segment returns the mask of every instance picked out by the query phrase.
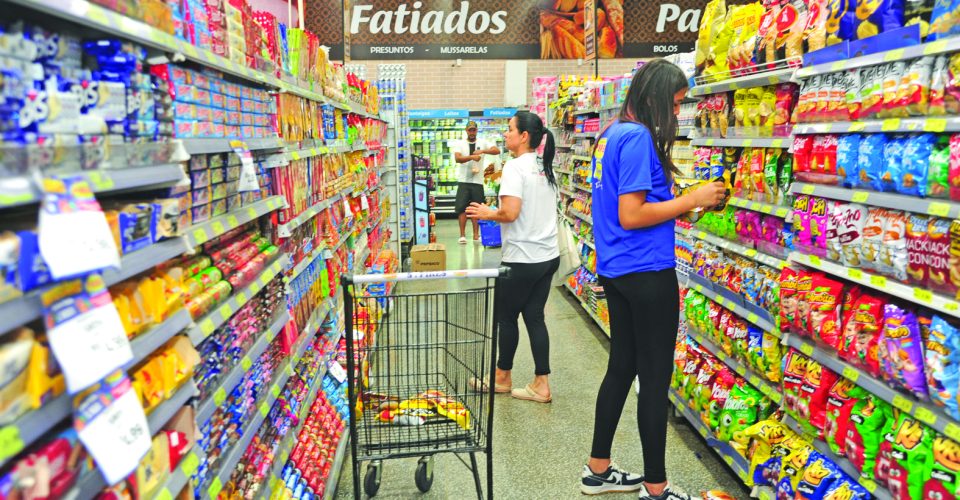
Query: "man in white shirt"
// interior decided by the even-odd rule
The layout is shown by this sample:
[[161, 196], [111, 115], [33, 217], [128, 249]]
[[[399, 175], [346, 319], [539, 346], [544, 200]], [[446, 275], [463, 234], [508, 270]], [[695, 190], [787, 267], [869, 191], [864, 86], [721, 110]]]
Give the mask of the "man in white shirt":
[[[477, 138], [477, 123], [471, 120], [467, 123], [466, 130], [467, 139], [450, 142], [450, 149], [453, 153], [455, 161], [458, 165], [458, 185], [455, 204], [455, 212], [458, 216], [460, 231], [459, 244], [466, 244], [465, 230], [466, 226], [466, 208], [473, 202], [483, 204], [485, 200], [483, 183], [485, 170], [492, 170], [496, 157], [500, 152], [499, 148], [490, 141]], [[473, 218], [473, 238], [476, 242], [480, 240], [478, 221]]]

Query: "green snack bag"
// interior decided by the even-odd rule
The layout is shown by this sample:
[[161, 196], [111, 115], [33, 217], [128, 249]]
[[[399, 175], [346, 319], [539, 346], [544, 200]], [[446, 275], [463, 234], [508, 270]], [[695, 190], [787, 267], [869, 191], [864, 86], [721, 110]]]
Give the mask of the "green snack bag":
[[768, 149], [766, 160], [764, 164], [763, 174], [764, 184], [764, 193], [765, 201], [769, 203], [778, 203], [780, 196], [778, 185], [778, 165], [780, 161], [780, 149]]
[[936, 198], [947, 198], [949, 195], [949, 167], [950, 159], [949, 136], [941, 136], [935, 145], [929, 159], [927, 181], [927, 197]]
[[888, 473], [886, 484], [889, 491], [896, 498], [922, 498], [924, 483], [924, 478], [927, 468], [927, 460], [931, 453], [933, 437], [935, 433], [920, 422], [902, 413], [898, 428], [895, 432], [895, 439], [892, 445], [891, 455], [892, 459]]
[[885, 417], [885, 421], [881, 429], [881, 438], [876, 457], [876, 464], [874, 468], [874, 479], [880, 484], [886, 486], [892, 464], [894, 460], [893, 455], [893, 448], [896, 438], [895, 431], [898, 430], [905, 416], [898, 411], [894, 412], [893, 408], [888, 406], [883, 408]]
[[[787, 201], [790, 192], [793, 176], [793, 155], [782, 155], [782, 162], [779, 170], [778, 179], [781, 200]], [[783, 203], [784, 205], [788, 205], [788, 203]]]
[[828, 395], [826, 406], [826, 416], [824, 434], [824, 438], [833, 453], [842, 456], [845, 452], [845, 440], [847, 433], [847, 427], [850, 423], [850, 416], [857, 403], [868, 395], [866, 391], [848, 379], [840, 377], [834, 384]]
[[739, 380], [731, 390], [721, 413], [717, 436], [722, 441], [731, 441], [736, 433], [740, 432], [757, 422], [758, 405], [762, 395], [757, 391]]
[[923, 477], [926, 481], [923, 487], [923, 494], [922, 498], [927, 499], [937, 498], [946, 499], [956, 498], [960, 485], [958, 478], [960, 474], [960, 444], [940, 434], [935, 434], [932, 443], [932, 454], [928, 462], [928, 467]]
[[882, 430], [887, 419], [883, 408], [886, 404], [870, 394], [856, 403], [850, 413], [850, 419], [846, 431], [844, 454], [861, 472], [864, 477], [873, 477], [878, 449], [882, 438]]

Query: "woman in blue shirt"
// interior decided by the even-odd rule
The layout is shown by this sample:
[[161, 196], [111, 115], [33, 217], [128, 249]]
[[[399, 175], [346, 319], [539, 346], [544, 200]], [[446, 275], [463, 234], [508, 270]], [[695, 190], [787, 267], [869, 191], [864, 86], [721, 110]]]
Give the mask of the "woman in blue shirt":
[[[669, 388], [679, 317], [679, 288], [675, 272], [674, 219], [687, 212], [719, 205], [726, 193], [722, 183], [707, 183], [696, 191], [674, 199], [673, 176], [676, 171], [670, 154], [678, 129], [677, 113], [687, 91], [688, 82], [681, 70], [665, 60], [655, 60], [638, 69], [616, 120], [601, 133], [593, 154], [592, 208], [599, 280], [606, 294], [610, 316], [611, 342], [608, 366], [598, 394], [591, 456], [582, 473], [581, 490], [588, 495], [617, 491], [639, 491], [640, 500], [690, 500], [683, 491], [667, 483], [665, 459]], [[639, 379], [637, 418], [644, 459], [643, 477], [617, 469], [610, 461], [611, 444], [633, 379]]]

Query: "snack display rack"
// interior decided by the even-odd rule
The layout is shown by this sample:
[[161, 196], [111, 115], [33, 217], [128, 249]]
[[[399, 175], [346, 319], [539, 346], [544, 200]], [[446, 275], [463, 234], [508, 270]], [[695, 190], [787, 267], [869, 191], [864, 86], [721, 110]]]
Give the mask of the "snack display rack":
[[[224, 495], [264, 496], [257, 486], [238, 482], [238, 476], [250, 472], [253, 456], [269, 454], [274, 460], [267, 483], [274, 491], [286, 482], [284, 466], [298, 441], [331, 364], [339, 364], [341, 302], [332, 283], [344, 272], [395, 272], [410, 205], [399, 189], [409, 171], [403, 92], [384, 93], [382, 101], [374, 87], [355, 79], [338, 94], [330, 97], [320, 83], [292, 76], [284, 70], [261, 71], [183, 40], [144, 22], [87, 1], [14, 0], [14, 18], [53, 19], [55, 24], [42, 27], [79, 48], [82, 40], [105, 40], [143, 50], [143, 71], [155, 66], [185, 67], [185, 72], [264, 98], [256, 104], [277, 114], [268, 102], [296, 95], [304, 106], [329, 107], [343, 123], [326, 123], [320, 139], [285, 137], [273, 121], [269, 135], [236, 138], [165, 136], [153, 142], [117, 143], [98, 165], [44, 172], [49, 182], [83, 186], [111, 218], [133, 212], [149, 229], [149, 237], [113, 228], [120, 266], [92, 271], [111, 294], [133, 356], [116, 367], [119, 376], [132, 381], [144, 412], [151, 452], [130, 458], [129, 475], [109, 485], [96, 456], [54, 464], [37, 478], [31, 464], [49, 452], [51, 463], [63, 442], [77, 454], [83, 446], [73, 429], [80, 398], [68, 392], [50, 346], [51, 320], [41, 301], [44, 295], [72, 286], [70, 279], [25, 285], [24, 268], [15, 262], [0, 283], [0, 329], [8, 338], [28, 338], [33, 353], [22, 370], [46, 371], [44, 392], [34, 407], [24, 402], [6, 409], [0, 433], [0, 459], [9, 493], [38, 481], [57, 481], [53, 495], [84, 500], [97, 497], [106, 490], [132, 498], [220, 498]], [[29, 146], [4, 144], [4, 156], [14, 161], [22, 155], [30, 170], [17, 171], [10, 162], [0, 182], [0, 210], [29, 227], [47, 196], [35, 160], [48, 152]], [[302, 211], [288, 202], [291, 186], [277, 180], [293, 168], [318, 169], [327, 163], [348, 167], [315, 186], [314, 203]], [[238, 182], [225, 171], [252, 173], [256, 187], [225, 209], [189, 214], [205, 202], [215, 182]], [[150, 296], [150, 308], [166, 299], [165, 310], [132, 333], [126, 300], [162, 279], [164, 296]], [[142, 214], [174, 199], [185, 201], [171, 226], [160, 230]], [[49, 274], [40, 250], [18, 248], [13, 258], [31, 260]], [[304, 366], [320, 367], [309, 373], [308, 393], [298, 402], [291, 396], [302, 383]], [[161, 375], [174, 384], [145, 395], [147, 380]], [[271, 450], [263, 449], [263, 437], [279, 427], [287, 430]], [[328, 443], [331, 460], [343, 461], [345, 439]], [[212, 346], [243, 330], [243, 340], [229, 340], [229, 358]], [[333, 497], [338, 469], [325, 476], [326, 498]], [[205, 283], [186, 283], [198, 275], [187, 270], [187, 264], [203, 266]], [[4, 238], [23, 238], [22, 225], [4, 226]], [[284, 407], [296, 406], [295, 423], [286, 428]], [[167, 439], [177, 439], [183, 447], [168, 456]], [[243, 260], [225, 251], [228, 244], [236, 251], [253, 252]], [[224, 288], [196, 303], [215, 284]], [[324, 404], [335, 404], [336, 390], [324, 398]], [[63, 149], [72, 158], [91, 152]], [[17, 376], [2, 383], [23, 385]], [[229, 432], [223, 415], [232, 412]], [[214, 431], [223, 441], [207, 442]], [[25, 397], [11, 384], [11, 396]], [[202, 287], [185, 299], [187, 288]], [[215, 169], [219, 181], [207, 181]], [[244, 12], [244, 23], [255, 22]]]

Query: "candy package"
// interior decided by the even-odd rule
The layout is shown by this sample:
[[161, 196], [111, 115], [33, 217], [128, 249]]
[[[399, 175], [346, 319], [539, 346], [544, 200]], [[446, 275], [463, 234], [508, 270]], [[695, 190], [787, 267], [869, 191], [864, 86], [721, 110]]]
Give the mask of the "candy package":
[[884, 344], [879, 351], [882, 355], [885, 345], [887, 358], [882, 363], [890, 379], [898, 382], [901, 386], [914, 394], [919, 398], [924, 400], [928, 399], [928, 394], [926, 380], [924, 373], [924, 364], [923, 342], [921, 337], [919, 324], [916, 317], [913, 313], [901, 309], [896, 305], [888, 303], [885, 307], [883, 336]]
[[878, 360], [878, 344], [882, 330], [884, 310], [883, 311], [884, 302], [878, 298], [864, 294], [859, 297], [852, 308], [845, 316], [843, 346], [839, 352], [841, 357], [851, 363], [862, 367], [875, 376], [880, 376], [880, 370]]
[[929, 246], [929, 238], [928, 234], [930, 218], [925, 215], [912, 213], [907, 217], [906, 233], [908, 253], [908, 261], [907, 272], [910, 282], [921, 287], [928, 286], [929, 260], [926, 250]]
[[783, 379], [783, 396], [784, 406], [788, 411], [796, 412], [798, 402], [800, 395], [800, 391], [806, 372], [808, 359], [799, 352], [791, 349], [784, 358]]
[[878, 449], [883, 436], [882, 432], [886, 421], [886, 416], [882, 407], [885, 403], [876, 399], [875, 396], [869, 395], [856, 403], [851, 411], [845, 443], [845, 455], [866, 478], [873, 477]]
[[849, 379], [841, 377], [835, 382], [828, 395], [826, 406], [826, 416], [824, 432], [824, 440], [835, 454], [842, 456], [845, 451], [845, 440], [851, 412], [858, 401], [866, 396], [866, 392]]
[[921, 498], [925, 500], [941, 499], [946, 500], [956, 500], [960, 487], [960, 444], [938, 433], [933, 438], [931, 445], [931, 455], [924, 476], [924, 484]]
[[839, 348], [841, 340], [841, 303], [843, 288], [843, 284], [821, 275], [813, 278], [812, 288], [807, 297], [810, 307], [808, 326], [810, 335], [835, 350]]
[[886, 482], [887, 487], [894, 498], [908, 499], [921, 498], [924, 485], [927, 466], [927, 460], [931, 455], [931, 445], [935, 433], [914, 418], [902, 417], [899, 427], [895, 431], [895, 439], [892, 449], [893, 458]]
[[930, 290], [952, 296], [956, 294], [958, 290], [950, 276], [950, 254], [951, 238], [950, 233], [951, 221], [937, 217], [930, 217], [927, 236], [928, 242], [927, 262], [928, 266], [927, 277], [927, 286]]
[[939, 316], [933, 316], [930, 331], [925, 342], [925, 372], [929, 394], [933, 403], [946, 408], [947, 413], [956, 419], [960, 419], [960, 411], [958, 411], [957, 390], [960, 383], [960, 332], [952, 325]]
[[838, 378], [837, 374], [828, 368], [823, 367], [820, 363], [813, 360], [808, 359], [804, 378], [797, 404], [797, 412], [799, 424], [808, 432], [814, 435], [822, 437], [825, 426], [826, 410], [826, 401], [830, 390]]

